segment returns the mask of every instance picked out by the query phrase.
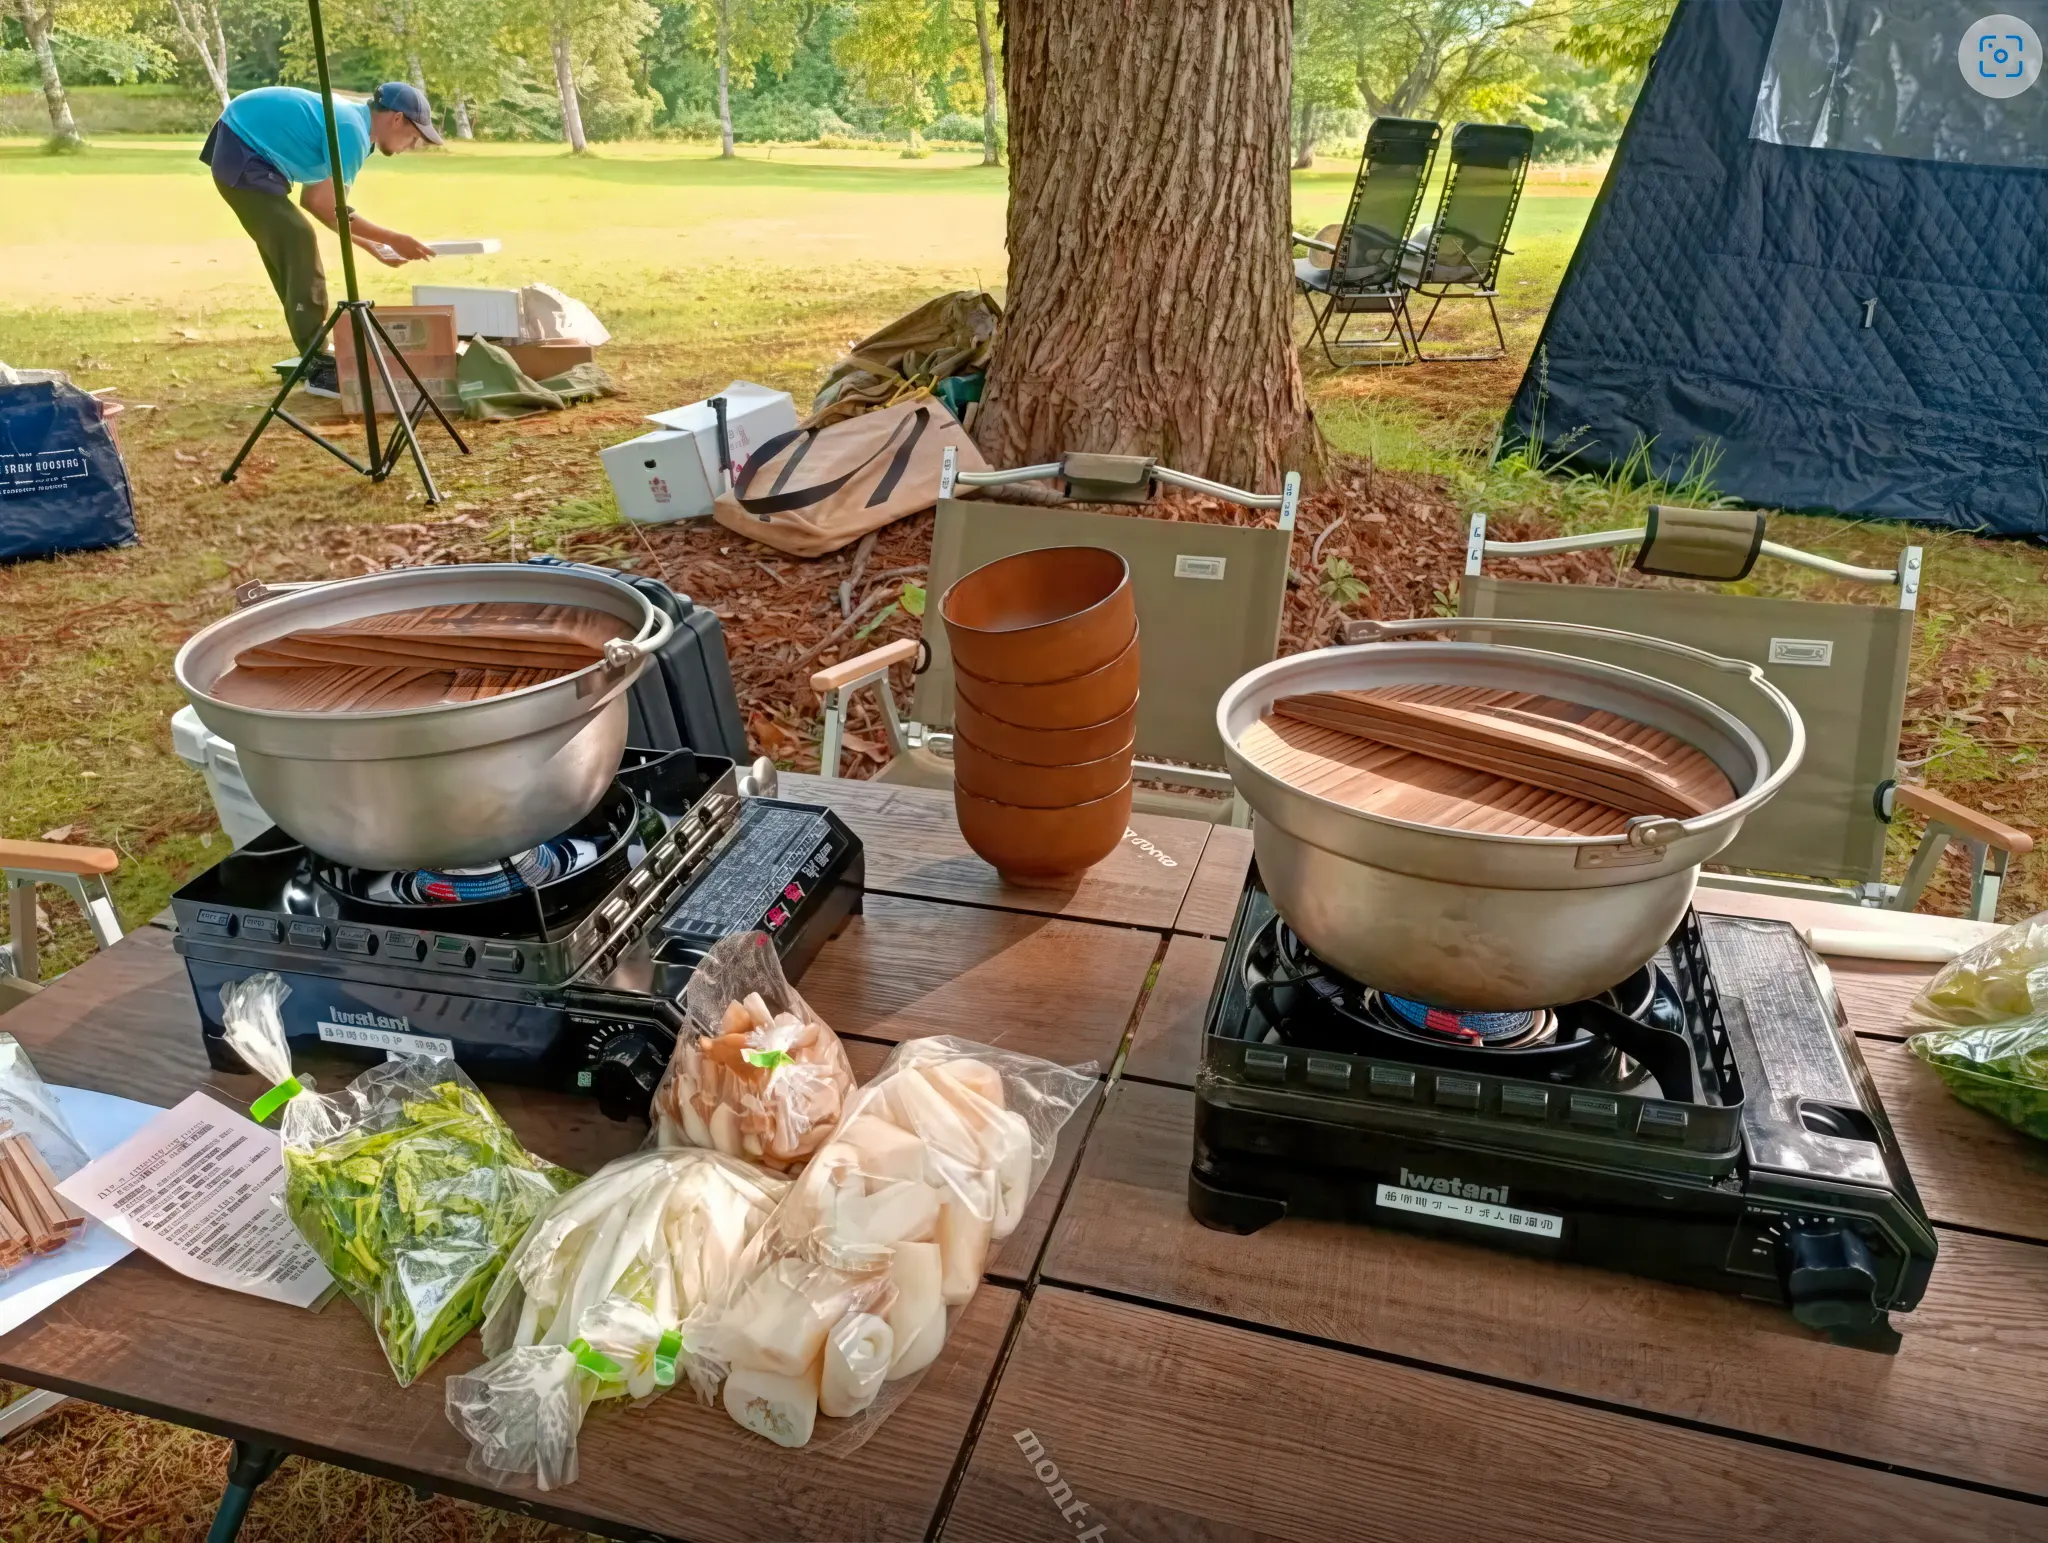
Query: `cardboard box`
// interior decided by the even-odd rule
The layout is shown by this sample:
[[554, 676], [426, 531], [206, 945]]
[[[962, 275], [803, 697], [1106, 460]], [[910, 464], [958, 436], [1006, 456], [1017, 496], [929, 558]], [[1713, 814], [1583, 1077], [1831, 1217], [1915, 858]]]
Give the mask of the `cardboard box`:
[[562, 373], [577, 365], [594, 361], [595, 349], [587, 345], [550, 343], [501, 343], [523, 372], [536, 381], [541, 381]]
[[[734, 381], [720, 394], [726, 399], [729, 449], [736, 477], [767, 440], [797, 428], [797, 419], [791, 394], [749, 382]], [[696, 440], [708, 485], [719, 488], [716, 414], [706, 400], [648, 415], [649, 420], [667, 429], [688, 433]], [[708, 502], [703, 512], [709, 514]]]
[[453, 306], [455, 331], [462, 337], [485, 336], [494, 340], [519, 338], [522, 334], [520, 293], [517, 289], [426, 285], [414, 285], [413, 293], [414, 306]]
[[[459, 406], [459, 360], [455, 313], [451, 307], [378, 307], [374, 313], [387, 335], [436, 402], [445, 409]], [[361, 382], [357, 368], [353, 327], [345, 322], [333, 329], [342, 411], [353, 416], [362, 414]], [[385, 359], [402, 404], [409, 409], [417, 403], [417, 394], [395, 358]], [[373, 399], [380, 414], [395, 410], [372, 366]]]
[[684, 431], [659, 430], [601, 450], [600, 455], [623, 517], [636, 523], [651, 524], [710, 516], [718, 484], [715, 473], [706, 470], [694, 435]]

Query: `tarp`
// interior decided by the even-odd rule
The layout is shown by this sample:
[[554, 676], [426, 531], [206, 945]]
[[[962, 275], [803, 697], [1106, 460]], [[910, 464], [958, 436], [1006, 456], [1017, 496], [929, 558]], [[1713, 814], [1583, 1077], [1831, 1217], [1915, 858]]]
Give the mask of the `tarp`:
[[1507, 419], [1506, 442], [1539, 444], [1544, 460], [1608, 469], [1646, 447], [1651, 470], [1672, 482], [1702, 474], [1717, 493], [1759, 505], [1912, 520], [2012, 535], [2048, 535], [2048, 86], [2039, 85], [2047, 0], [1861, 0], [1681, 0]]
[[459, 364], [458, 388], [463, 415], [473, 419], [511, 419], [546, 410], [561, 410], [573, 404], [615, 394], [609, 375], [593, 362], [580, 363], [541, 382], [525, 374], [508, 351], [479, 336], [468, 341]]
[[[947, 380], [979, 375], [987, 369], [1001, 317], [1000, 305], [987, 292], [962, 290], [937, 296], [860, 341], [835, 365], [815, 397], [807, 425], [817, 427], [895, 403], [924, 391], [937, 391]], [[956, 414], [979, 395], [979, 385], [941, 394]]]

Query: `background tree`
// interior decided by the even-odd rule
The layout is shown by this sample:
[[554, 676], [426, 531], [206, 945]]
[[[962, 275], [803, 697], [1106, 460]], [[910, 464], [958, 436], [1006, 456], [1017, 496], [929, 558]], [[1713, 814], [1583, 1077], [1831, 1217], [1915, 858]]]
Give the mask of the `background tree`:
[[991, 0], [974, 0], [975, 25], [983, 91], [984, 147], [984, 166], [1000, 165], [999, 104], [999, 87], [996, 60], [998, 41], [992, 15]]
[[1677, 0], [1579, 0], [1572, 10], [1560, 49], [1581, 64], [1612, 70], [1639, 72], [1649, 64], [1667, 29]]
[[229, 78], [229, 52], [223, 21], [222, 0], [166, 0], [175, 22], [176, 35], [186, 53], [197, 62], [220, 105], [225, 109], [231, 97]]
[[922, 153], [922, 131], [943, 112], [981, 110], [984, 118], [984, 153], [987, 160], [988, 107], [984, 99], [988, 73], [981, 65], [978, 45], [982, 19], [979, 9], [956, 0], [860, 0], [851, 26], [835, 43], [835, 54], [857, 95], [880, 111], [887, 125], [908, 131], [911, 154]]
[[586, 73], [591, 87], [610, 85], [615, 92], [622, 84], [630, 95], [633, 85], [618, 61], [637, 52], [640, 41], [657, 27], [658, 13], [644, 0], [511, 0], [504, 34], [507, 44], [529, 59], [548, 61], [559, 103], [562, 136], [574, 153], [583, 153], [589, 144], [584, 119]]
[[790, 68], [804, 17], [798, 0], [696, 0], [699, 43], [710, 51], [716, 70], [716, 106], [721, 132], [722, 157], [731, 158], [736, 155], [731, 101], [732, 85], [752, 86], [759, 63], [766, 62], [778, 73], [786, 73]]
[[14, 9], [23, 27], [30, 50], [36, 61], [40, 82], [51, 124], [51, 145], [63, 149], [78, 149], [84, 142], [73, 115], [55, 55], [53, 43], [55, 0], [14, 0]]
[[1350, 23], [1351, 0], [1297, 0], [1294, 9], [1292, 106], [1295, 133], [1293, 166], [1305, 170], [1313, 165], [1316, 143], [1323, 126], [1336, 111], [1354, 110], [1361, 105]]
[[1291, 9], [1288, 0], [1009, 0], [1003, 15], [1012, 189], [1008, 215], [1009, 283], [1005, 322], [976, 436], [996, 465], [1040, 464], [1067, 450], [1151, 454], [1178, 468], [1254, 489], [1275, 489], [1285, 468], [1320, 463], [1320, 445], [1306, 401], [1291, 330], [1289, 131]]

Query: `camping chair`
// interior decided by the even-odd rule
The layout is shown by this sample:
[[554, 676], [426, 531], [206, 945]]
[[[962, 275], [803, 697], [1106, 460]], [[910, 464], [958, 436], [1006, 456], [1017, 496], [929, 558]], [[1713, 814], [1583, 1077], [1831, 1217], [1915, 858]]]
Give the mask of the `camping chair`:
[[[1312, 254], [1295, 262], [1296, 283], [1309, 304], [1314, 335], [1333, 368], [1348, 367], [1336, 350], [1346, 348], [1371, 354], [1348, 361], [1352, 365], [1413, 363], [1417, 352], [1400, 269], [1442, 133], [1439, 123], [1383, 117], [1372, 124], [1344, 220], [1313, 238], [1295, 231], [1293, 240]], [[1378, 337], [1347, 341], [1344, 335], [1353, 314], [1385, 314], [1389, 325]], [[1385, 357], [1390, 344], [1399, 349], [1395, 357]], [[1332, 316], [1339, 318], [1334, 334], [1328, 329]]]
[[[1991, 921], [2010, 858], [2032, 851], [2030, 836], [1904, 779], [1897, 757], [1922, 556], [1920, 547], [1904, 548], [1896, 571], [1854, 567], [1763, 540], [1763, 512], [1652, 507], [1647, 527], [1520, 543], [1487, 541], [1483, 513], [1472, 517], [1460, 615], [1568, 622], [1662, 637], [1720, 655], [1756, 662], [1793, 702], [1806, 724], [1806, 751], [1799, 769], [1772, 801], [1748, 819], [1703, 884], [1912, 911], [1951, 841], [1962, 844], [1971, 861], [1971, 915]], [[1866, 605], [1761, 597], [1726, 592], [1556, 584], [1498, 579], [1481, 573], [1484, 559], [1634, 545], [1638, 571], [1729, 584], [1744, 579], [1759, 556], [1795, 563], [1851, 582], [1897, 588], [1892, 604]], [[1917, 811], [1929, 822], [1900, 886], [1882, 883], [1888, 826], [1899, 808]], [[1673, 663], [1667, 678], [1712, 700], [1722, 700], [1722, 675]], [[1572, 652], [1599, 652], [1575, 641]]]
[[[838, 777], [847, 703], [861, 689], [876, 688], [892, 757], [878, 780], [930, 787], [950, 787], [954, 685], [939, 600], [957, 579], [988, 562], [1024, 551], [1072, 544], [1116, 550], [1130, 565], [1140, 633], [1141, 669], [1134, 778], [1191, 792], [1139, 787], [1133, 800], [1136, 810], [1242, 823], [1246, 816], [1226, 770], [1214, 712], [1222, 692], [1241, 675], [1275, 657], [1300, 483], [1290, 472], [1279, 495], [1254, 494], [1170, 470], [1142, 457], [1068, 454], [1062, 461], [1010, 471], [959, 473], [950, 449], [945, 456], [926, 591], [930, 597], [922, 640], [901, 639], [814, 674], [810, 682], [825, 704], [821, 775]], [[1248, 528], [952, 498], [955, 483], [988, 486], [1038, 479], [1058, 480], [1069, 501], [1143, 504], [1163, 482], [1279, 513], [1274, 528]], [[923, 654], [928, 661], [916, 676], [911, 722], [902, 721], [889, 683], [888, 668]]]
[[45, 883], [63, 888], [77, 903], [99, 947], [110, 947], [123, 936], [104, 878], [118, 866], [118, 855], [107, 849], [38, 841], [0, 840], [0, 873], [8, 899], [10, 942], [0, 948], [0, 1013], [17, 1004], [39, 989], [40, 967], [38, 948], [36, 888]]
[[[1524, 125], [1460, 124], [1452, 135], [1449, 166], [1434, 221], [1409, 241], [1402, 267], [1402, 284], [1433, 302], [1413, 340], [1417, 357], [1443, 362], [1481, 361], [1503, 358], [1507, 350], [1496, 307], [1496, 279], [1533, 154], [1535, 132]], [[1442, 302], [1480, 299], [1486, 304], [1498, 344], [1494, 352], [1425, 355], [1421, 347]]]

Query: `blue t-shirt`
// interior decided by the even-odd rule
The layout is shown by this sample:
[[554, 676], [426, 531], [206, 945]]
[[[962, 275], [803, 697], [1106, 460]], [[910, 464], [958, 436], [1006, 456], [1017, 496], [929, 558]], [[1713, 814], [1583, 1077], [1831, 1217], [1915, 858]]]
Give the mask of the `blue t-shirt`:
[[[258, 87], [231, 100], [220, 119], [245, 145], [278, 168], [291, 181], [306, 184], [328, 180], [330, 172], [322, 102], [319, 94], [299, 87]], [[342, 185], [351, 184], [370, 150], [370, 104], [336, 102], [336, 122], [343, 172]]]

